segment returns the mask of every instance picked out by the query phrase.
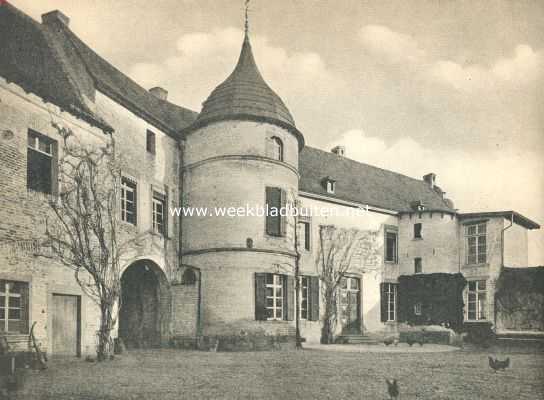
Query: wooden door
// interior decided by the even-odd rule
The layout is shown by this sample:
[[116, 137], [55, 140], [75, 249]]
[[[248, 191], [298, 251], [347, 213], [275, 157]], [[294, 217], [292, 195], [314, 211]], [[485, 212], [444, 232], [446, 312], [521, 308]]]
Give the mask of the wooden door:
[[348, 277], [342, 280], [340, 292], [340, 300], [342, 332], [344, 334], [360, 334], [360, 279]]
[[79, 328], [80, 324], [79, 297], [77, 296], [53, 294], [52, 321], [52, 351], [53, 355], [70, 355], [75, 356], [79, 355]]

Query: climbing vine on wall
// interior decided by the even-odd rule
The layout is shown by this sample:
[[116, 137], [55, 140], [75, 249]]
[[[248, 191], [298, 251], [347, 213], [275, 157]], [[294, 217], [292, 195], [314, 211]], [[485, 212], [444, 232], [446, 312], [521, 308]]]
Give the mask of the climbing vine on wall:
[[463, 290], [466, 284], [465, 278], [460, 274], [435, 273], [421, 275], [399, 276], [398, 300], [399, 308], [398, 316], [399, 322], [405, 322], [414, 325], [442, 325], [457, 330], [461, 328], [463, 321]]

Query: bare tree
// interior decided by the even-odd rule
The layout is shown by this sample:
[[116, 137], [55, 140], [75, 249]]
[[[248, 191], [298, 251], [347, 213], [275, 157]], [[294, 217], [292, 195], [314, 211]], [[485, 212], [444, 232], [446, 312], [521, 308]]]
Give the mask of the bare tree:
[[320, 275], [322, 296], [324, 308], [321, 342], [325, 344], [333, 343], [338, 314], [338, 294], [342, 280], [348, 272], [364, 272], [374, 268], [379, 264], [378, 259], [379, 250], [377, 248], [377, 231], [367, 231], [355, 229], [338, 228], [333, 225], [320, 225], [319, 230], [319, 247], [316, 261]]
[[100, 323], [97, 335], [97, 358], [100, 362], [112, 354], [111, 333], [116, 323], [120, 304], [120, 259], [126, 246], [119, 242], [119, 221], [118, 217], [120, 184], [120, 172], [115, 157], [113, 139], [102, 145], [84, 145], [80, 143], [71, 130], [53, 123], [63, 140], [62, 155], [59, 159], [58, 168], [59, 187], [58, 196], [50, 199], [49, 204], [51, 213], [46, 220], [46, 246], [49, 255], [74, 271], [75, 278], [85, 294], [97, 304], [100, 310]]

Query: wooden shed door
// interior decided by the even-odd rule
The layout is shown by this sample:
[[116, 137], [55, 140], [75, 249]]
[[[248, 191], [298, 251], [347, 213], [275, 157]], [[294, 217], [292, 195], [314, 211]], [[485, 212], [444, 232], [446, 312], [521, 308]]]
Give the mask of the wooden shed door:
[[53, 294], [52, 326], [52, 353], [55, 355], [79, 355], [79, 296]]

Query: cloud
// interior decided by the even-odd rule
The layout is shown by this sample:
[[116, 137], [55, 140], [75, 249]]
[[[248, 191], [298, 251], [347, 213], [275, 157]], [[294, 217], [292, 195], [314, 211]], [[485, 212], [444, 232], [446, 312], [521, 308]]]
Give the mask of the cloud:
[[464, 65], [451, 60], [443, 59], [433, 59], [420, 45], [414, 38], [402, 33], [396, 32], [385, 26], [379, 25], [367, 25], [359, 30], [359, 38], [364, 47], [374, 55], [383, 57], [386, 61], [396, 64], [402, 63], [411, 72], [415, 72], [429, 81], [446, 85], [459, 91], [471, 93], [486, 90], [495, 90], [499, 84], [503, 88], [513, 88], [531, 83], [540, 77], [544, 62], [544, 55], [542, 51], [536, 51], [526, 44], [520, 44], [516, 46], [511, 57], [504, 57], [493, 61], [487, 66], [479, 64], [468, 64]]
[[404, 61], [413, 62], [420, 60], [425, 56], [425, 52], [420, 48], [418, 43], [411, 37], [405, 34], [399, 33], [392, 30], [385, 26], [379, 25], [368, 25], [360, 29], [359, 33], [359, 37], [364, 45], [371, 51], [376, 54], [380, 54], [385, 56], [392, 62], [400, 62]]
[[[474, 211], [516, 210], [539, 222], [544, 222], [544, 183], [540, 174], [544, 169], [544, 159], [535, 152], [524, 152], [499, 150], [466, 152], [461, 150], [435, 150], [427, 147], [409, 137], [399, 139], [389, 144], [380, 138], [370, 136], [360, 129], [353, 129], [342, 134], [339, 139], [329, 143], [325, 148], [329, 149], [337, 145], [345, 145], [347, 157], [362, 162], [398, 172], [419, 179], [425, 174], [432, 172], [437, 173], [437, 183], [455, 203], [455, 207], [467, 212]], [[530, 233], [530, 261], [534, 264], [542, 264], [544, 260], [544, 232], [538, 231]]]
[[[196, 32], [185, 34], [177, 40], [175, 54], [158, 62], [145, 62], [134, 64], [127, 74], [147, 88], [159, 84], [180, 97], [173, 100], [197, 110], [213, 89], [225, 79], [235, 66], [242, 45], [243, 32], [235, 28], [215, 29], [208, 33]], [[334, 93], [346, 84], [329, 69], [319, 54], [309, 51], [289, 52], [282, 48], [272, 45], [266, 37], [258, 35], [252, 38], [252, 46], [258, 66], [264, 78], [288, 105], [292, 104], [302, 112], [304, 108], [313, 107], [317, 109], [318, 105], [328, 101], [325, 93]], [[295, 110], [290, 110], [295, 114]]]

